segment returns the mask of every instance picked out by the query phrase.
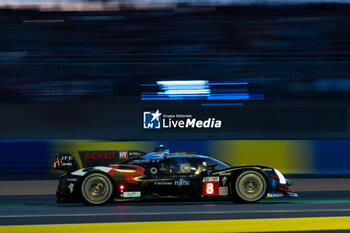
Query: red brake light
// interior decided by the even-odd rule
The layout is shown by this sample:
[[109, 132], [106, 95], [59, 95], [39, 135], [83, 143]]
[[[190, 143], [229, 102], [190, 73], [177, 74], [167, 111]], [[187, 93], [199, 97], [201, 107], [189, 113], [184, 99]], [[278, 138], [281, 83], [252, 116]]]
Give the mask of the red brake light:
[[124, 185], [121, 185], [119, 186], [120, 190], [124, 190], [125, 186], [124, 188]]

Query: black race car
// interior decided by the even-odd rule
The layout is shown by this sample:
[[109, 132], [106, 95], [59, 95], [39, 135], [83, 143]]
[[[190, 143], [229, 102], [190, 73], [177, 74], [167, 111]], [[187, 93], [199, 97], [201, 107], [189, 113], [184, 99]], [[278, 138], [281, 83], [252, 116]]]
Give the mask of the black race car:
[[[169, 198], [197, 200], [231, 200], [236, 203], [254, 203], [264, 198], [283, 197], [299, 197], [289, 189], [291, 182], [284, 177], [279, 171], [273, 168], [261, 165], [251, 166], [232, 166], [210, 157], [184, 152], [173, 154], [161, 147], [148, 154], [138, 151], [79, 151], [80, 158], [75, 158], [69, 154], [60, 154], [54, 164], [56, 169], [65, 170], [66, 174], [60, 176], [58, 189], [56, 194], [58, 203], [69, 202], [81, 202], [92, 205], [102, 205], [109, 202]], [[81, 169], [77, 168], [77, 160], [80, 160]]]

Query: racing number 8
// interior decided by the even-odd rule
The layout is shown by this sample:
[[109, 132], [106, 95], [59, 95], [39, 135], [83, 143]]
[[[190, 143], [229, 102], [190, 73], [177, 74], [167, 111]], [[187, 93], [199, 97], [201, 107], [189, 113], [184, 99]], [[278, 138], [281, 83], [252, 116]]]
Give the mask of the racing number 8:
[[210, 194], [209, 195], [214, 193], [214, 184], [212, 183], [206, 183], [206, 194]]
[[211, 182], [212, 181], [208, 182], [203, 182], [203, 190], [202, 188], [203, 195], [208, 196], [212, 196], [219, 195], [219, 182], [213, 181], [215, 182]]

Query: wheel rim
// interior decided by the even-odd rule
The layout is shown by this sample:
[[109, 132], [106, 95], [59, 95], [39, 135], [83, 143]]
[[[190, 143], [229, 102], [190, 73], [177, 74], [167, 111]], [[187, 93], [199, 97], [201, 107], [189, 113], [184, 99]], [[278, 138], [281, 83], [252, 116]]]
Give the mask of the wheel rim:
[[242, 175], [239, 179], [237, 183], [237, 187], [238, 195], [243, 199], [247, 201], [256, 201], [260, 199], [261, 199], [264, 194], [266, 189], [266, 185], [265, 182], [261, 176], [254, 173], [247, 173], [249, 174]]
[[82, 192], [85, 199], [89, 202], [93, 204], [101, 204], [107, 201], [109, 198], [111, 194], [112, 189], [111, 188], [111, 184], [107, 177], [97, 174], [99, 175], [92, 175], [84, 180], [82, 187]]

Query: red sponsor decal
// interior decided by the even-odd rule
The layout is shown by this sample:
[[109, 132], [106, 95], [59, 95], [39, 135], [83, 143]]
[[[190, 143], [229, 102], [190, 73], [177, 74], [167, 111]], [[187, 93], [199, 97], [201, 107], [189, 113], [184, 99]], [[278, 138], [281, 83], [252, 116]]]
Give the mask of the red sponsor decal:
[[119, 159], [127, 159], [128, 157], [128, 151], [119, 151]]
[[58, 160], [54, 162], [54, 168], [56, 168], [60, 165], [60, 161]]
[[[135, 177], [141, 176], [144, 172], [146, 170], [142, 167], [135, 165], [112, 165], [108, 167], [110, 167], [123, 174], [129, 184], [130, 183], [137, 184], [137, 180], [135, 180]], [[134, 168], [134, 170], [131, 170], [127, 168]]]
[[203, 182], [203, 195], [208, 196], [215, 195], [219, 195], [219, 182]]
[[112, 178], [113, 176], [116, 172], [116, 170], [114, 169], [110, 170], [108, 173]]
[[85, 159], [113, 159], [115, 156], [115, 152], [86, 152], [84, 158]]

